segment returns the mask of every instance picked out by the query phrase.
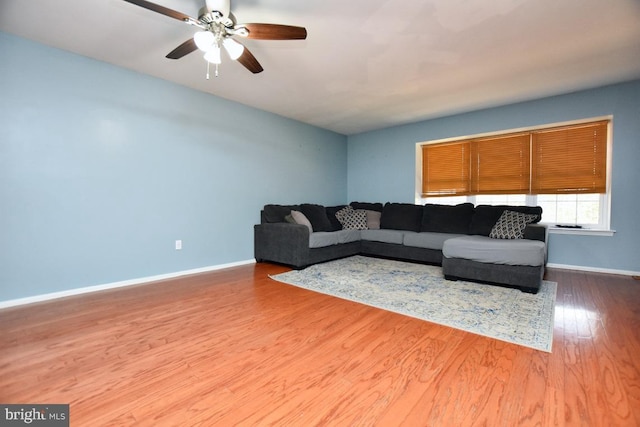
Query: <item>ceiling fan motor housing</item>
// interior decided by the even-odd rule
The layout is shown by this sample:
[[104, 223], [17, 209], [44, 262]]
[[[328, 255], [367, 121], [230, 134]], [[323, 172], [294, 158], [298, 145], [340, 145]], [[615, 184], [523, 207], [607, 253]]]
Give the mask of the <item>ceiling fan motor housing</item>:
[[236, 25], [236, 19], [230, 11], [230, 0], [205, 0], [205, 6], [201, 8], [197, 19], [175, 10], [159, 5], [147, 0], [124, 0], [124, 1], [202, 29], [193, 36], [169, 53], [166, 57], [173, 60], [181, 58], [199, 49], [206, 52], [205, 57], [208, 63], [220, 64], [220, 48], [224, 48], [232, 59], [236, 60], [248, 70], [255, 74], [262, 72], [263, 68], [250, 51], [243, 44], [232, 38], [234, 36], [244, 37], [261, 40], [297, 40], [306, 39], [308, 33], [304, 27], [277, 24], [255, 23]]
[[219, 19], [225, 19], [229, 17], [230, 11], [230, 0], [206, 0], [206, 8], [208, 12], [215, 16], [219, 16]]

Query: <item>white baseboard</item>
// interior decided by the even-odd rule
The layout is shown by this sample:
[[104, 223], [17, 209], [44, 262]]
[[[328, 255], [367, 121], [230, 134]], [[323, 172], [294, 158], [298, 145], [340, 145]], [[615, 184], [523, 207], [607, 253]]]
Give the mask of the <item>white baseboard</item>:
[[146, 277], [133, 279], [110, 283], [79, 288], [62, 291], [3, 301], [0, 301], [0, 309], [12, 307], [56, 299], [83, 294], [123, 287], [144, 284], [149, 284], [153, 282], [190, 275], [214, 271], [232, 267], [256, 263], [254, 259], [248, 260], [211, 266]]
[[610, 274], [618, 275], [635, 276], [640, 276], [640, 271], [636, 271], [624, 270], [601, 268], [585, 266], [569, 265], [562, 264], [548, 263], [545, 267], [552, 268], [592, 272]]
[[[39, 302], [57, 299], [76, 295], [143, 284], [148, 284], [162, 280], [170, 279], [184, 276], [208, 272], [255, 263], [254, 259], [211, 266], [140, 278], [67, 290], [4, 301], [0, 301], [0, 309], [24, 305]], [[640, 271], [632, 271], [612, 269], [599, 268], [584, 266], [549, 263], [545, 267], [552, 268], [592, 272], [631, 276], [640, 276]]]

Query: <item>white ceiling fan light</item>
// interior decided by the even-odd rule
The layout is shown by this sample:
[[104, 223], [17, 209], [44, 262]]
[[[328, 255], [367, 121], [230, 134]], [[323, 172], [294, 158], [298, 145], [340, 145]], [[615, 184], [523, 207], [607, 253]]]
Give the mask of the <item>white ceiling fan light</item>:
[[204, 58], [207, 62], [212, 63], [217, 65], [221, 64], [221, 50], [219, 46], [215, 45], [212, 47], [205, 53]]
[[196, 45], [201, 51], [207, 52], [215, 45], [216, 39], [213, 33], [209, 31], [205, 30], [206, 31], [200, 31], [195, 33], [193, 38]]
[[225, 49], [229, 55], [232, 60], [236, 60], [243, 54], [244, 50], [244, 46], [240, 43], [233, 39], [228, 37], [223, 40], [223, 45]]

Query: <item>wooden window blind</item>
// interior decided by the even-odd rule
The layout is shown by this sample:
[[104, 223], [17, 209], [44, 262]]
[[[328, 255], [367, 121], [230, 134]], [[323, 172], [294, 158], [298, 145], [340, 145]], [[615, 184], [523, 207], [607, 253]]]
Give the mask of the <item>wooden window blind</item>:
[[521, 133], [480, 139], [472, 141], [472, 194], [521, 194], [529, 192], [530, 184], [530, 133]]
[[463, 195], [470, 194], [470, 146], [469, 142], [464, 141], [462, 142], [427, 145], [422, 146], [422, 154], [423, 158], [422, 163], [423, 168], [422, 179], [422, 197], [456, 195]]
[[523, 194], [606, 193], [608, 121], [595, 122], [473, 139], [422, 146], [422, 197], [486, 194]]
[[532, 194], [587, 193], [606, 193], [606, 178], [608, 121], [597, 122], [538, 131], [532, 133], [533, 157]]

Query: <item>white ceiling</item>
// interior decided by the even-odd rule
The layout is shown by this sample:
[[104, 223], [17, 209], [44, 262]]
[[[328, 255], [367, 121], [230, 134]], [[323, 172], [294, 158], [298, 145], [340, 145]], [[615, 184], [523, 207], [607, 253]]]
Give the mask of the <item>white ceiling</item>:
[[[266, 70], [257, 76], [227, 58], [222, 61], [219, 78], [205, 79], [206, 63], [197, 51], [179, 60], [164, 59], [166, 54], [193, 34], [196, 28], [120, 0], [0, 0], [0, 30], [229, 99], [347, 135], [436, 117], [640, 78], [640, 0], [232, 0], [232, 11], [239, 22], [259, 22], [306, 26], [309, 38], [303, 41], [272, 41], [242, 40]], [[159, 4], [195, 17], [205, 0], [154, 0]]]

